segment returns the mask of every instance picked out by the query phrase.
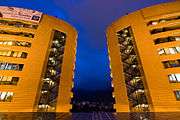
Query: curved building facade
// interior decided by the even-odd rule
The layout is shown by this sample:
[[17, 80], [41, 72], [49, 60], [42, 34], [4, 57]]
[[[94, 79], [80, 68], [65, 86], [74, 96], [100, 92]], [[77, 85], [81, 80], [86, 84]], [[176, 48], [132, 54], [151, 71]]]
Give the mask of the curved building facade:
[[180, 111], [180, 7], [180, 0], [175, 2], [165, 3], [149, 7], [143, 9], [127, 15], [123, 17], [112, 23], [112, 25], [108, 27], [107, 32], [108, 49], [110, 62], [111, 74], [112, 79], [112, 83], [114, 87], [114, 95], [116, 102], [114, 106], [117, 112], [140, 111], [163, 112], [167, 112]]
[[68, 112], [71, 108], [71, 103], [73, 81], [75, 64], [76, 50], [76, 45], [77, 33], [75, 29], [65, 22], [56, 18], [43, 14], [37, 11], [27, 9], [11, 7], [0, 6], [0, 112], [34, 112], [38, 111], [55, 112]]

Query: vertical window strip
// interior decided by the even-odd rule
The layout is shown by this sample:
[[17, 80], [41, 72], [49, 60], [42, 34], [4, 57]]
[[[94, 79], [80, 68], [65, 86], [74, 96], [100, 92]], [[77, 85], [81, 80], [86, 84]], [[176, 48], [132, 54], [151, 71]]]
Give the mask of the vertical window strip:
[[58, 94], [58, 92], [60, 81], [61, 69], [63, 60], [64, 50], [66, 39], [66, 34], [62, 33], [63, 32], [57, 31], [55, 29], [54, 34], [50, 51], [48, 58], [47, 66], [45, 67], [46, 71], [44, 76], [43, 79], [43, 84], [41, 89], [41, 93], [38, 105], [38, 111], [55, 111], [56, 107], [57, 98]]
[[131, 27], [129, 27], [117, 32], [118, 41], [120, 49], [121, 55], [121, 59], [123, 63], [123, 70], [125, 77], [126, 88], [127, 88], [128, 99], [130, 103], [130, 107], [131, 111], [149, 111], [149, 107], [146, 96], [144, 90], [144, 86], [142, 81], [142, 77], [139, 66], [138, 58], [136, 49], [135, 50], [136, 45], [132, 43], [136, 42], [134, 40], [133, 32]]

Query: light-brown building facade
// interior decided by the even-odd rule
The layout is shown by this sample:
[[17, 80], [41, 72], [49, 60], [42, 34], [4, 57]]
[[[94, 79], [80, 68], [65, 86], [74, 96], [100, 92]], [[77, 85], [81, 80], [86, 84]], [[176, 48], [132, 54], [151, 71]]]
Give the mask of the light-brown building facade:
[[112, 25], [108, 27], [107, 32], [108, 49], [110, 62], [111, 74], [112, 79], [112, 83], [114, 87], [114, 95], [116, 102], [114, 106], [117, 112], [140, 111], [163, 112], [167, 112], [180, 111], [180, 6], [180, 1], [175, 1], [177, 2], [165, 3], [146, 8], [127, 15], [123, 17], [112, 23]]
[[[72, 91], [74, 73], [76, 50], [76, 45], [77, 33], [75, 29], [65, 22], [56, 18], [43, 14], [39, 16], [34, 16], [28, 20], [29, 15], [33, 14], [38, 11], [35, 11], [24, 9], [22, 13], [17, 15], [17, 19], [12, 16], [9, 17], [8, 13], [2, 12], [1, 10], [0, 19], [0, 112], [34, 112], [38, 111], [59, 112], [68, 112], [72, 108], [70, 103], [72, 95], [71, 89]], [[19, 8], [8, 7], [6, 8], [11, 11], [13, 15], [17, 13], [11, 10], [19, 10]]]

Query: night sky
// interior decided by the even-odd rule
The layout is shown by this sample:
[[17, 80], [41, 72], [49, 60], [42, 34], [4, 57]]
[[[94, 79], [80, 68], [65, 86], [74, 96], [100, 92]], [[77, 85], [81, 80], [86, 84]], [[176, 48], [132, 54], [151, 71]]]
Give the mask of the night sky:
[[76, 64], [75, 77], [75, 89], [98, 90], [104, 90], [109, 89], [111, 85], [109, 63], [107, 49], [107, 44], [106, 40], [105, 33], [107, 26], [120, 17], [128, 13], [153, 5], [165, 2], [173, 1], [175, 0], [0, 0], [0, 6], [11, 6], [27, 8], [37, 10], [49, 15], [57, 17], [66, 21], [75, 27], [78, 32], [78, 40]]

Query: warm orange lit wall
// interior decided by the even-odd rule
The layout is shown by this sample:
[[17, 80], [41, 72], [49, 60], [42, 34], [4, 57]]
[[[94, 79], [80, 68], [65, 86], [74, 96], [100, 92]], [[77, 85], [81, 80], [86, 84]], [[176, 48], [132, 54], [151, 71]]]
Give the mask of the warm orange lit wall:
[[8, 85], [0, 85], [0, 91], [7, 91], [14, 92], [14, 94], [12, 102], [0, 102], [0, 112], [31, 112], [36, 111], [40, 91], [41, 87], [42, 76], [44, 73], [44, 69], [46, 64], [49, 51], [49, 47], [51, 46], [53, 30], [57, 30], [63, 32], [67, 35], [66, 42], [65, 51], [63, 59], [62, 71], [60, 80], [60, 84], [58, 96], [56, 112], [67, 112], [71, 109], [70, 100], [72, 96], [71, 89], [72, 89], [75, 61], [76, 47], [77, 31], [68, 24], [63, 21], [47, 15], [43, 15], [42, 19], [37, 30], [28, 29], [24, 28], [19, 28], [7, 26], [0, 25], [0, 29], [8, 29], [12, 31], [25, 31], [30, 32], [35, 34], [35, 37], [31, 39], [31, 38], [17, 36], [9, 35], [0, 35], [0, 39], [7, 40], [13, 40], [11, 39], [26, 41], [30, 41], [33, 45], [29, 48], [20, 47], [16, 47], [1, 46], [2, 49], [6, 48], [15, 50], [20, 51], [27, 51], [29, 56], [25, 59], [19, 58], [4, 57], [0, 57], [0, 61], [16, 63], [20, 63], [24, 64], [23, 71], [16, 71], [0, 70], [0, 76], [16, 76], [21, 78], [16, 86]]
[[[171, 47], [175, 46], [180, 45], [180, 41], [177, 41], [161, 45], [161, 44], [155, 46], [153, 40], [160, 37], [167, 36], [180, 35], [180, 30], [176, 30], [167, 32], [159, 33], [152, 36], [149, 31], [153, 28], [146, 26], [147, 22], [151, 20], [155, 20], [159, 18], [164, 18], [172, 16], [180, 16], [180, 1], [176, 1], [178, 2], [166, 3], [146, 8], [125, 16], [116, 21], [112, 23], [112, 25], [108, 27], [107, 32], [108, 47], [110, 59], [111, 69], [113, 80], [112, 82], [114, 86], [114, 95], [116, 100], [115, 109], [119, 112], [129, 111], [128, 100], [126, 93], [125, 81], [124, 78], [121, 60], [120, 50], [118, 46], [118, 39], [116, 35], [117, 32], [127, 27], [131, 26], [133, 31], [137, 48], [144, 72], [146, 81], [144, 81], [146, 92], [150, 106], [150, 111], [159, 112], [176, 111], [180, 111], [180, 101], [176, 101], [176, 99], [173, 91], [180, 89], [180, 83], [174, 83], [176, 84], [169, 83], [168, 74], [175, 73], [180, 73], [180, 67], [174, 68], [165, 69], [161, 61], [169, 60], [178, 59], [180, 58], [180, 54], [160, 56], [157, 51], [158, 48]], [[170, 22], [164, 23], [154, 26], [158, 28], [165, 26], [180, 25], [180, 20]], [[123, 107], [126, 106], [126, 108]]]

